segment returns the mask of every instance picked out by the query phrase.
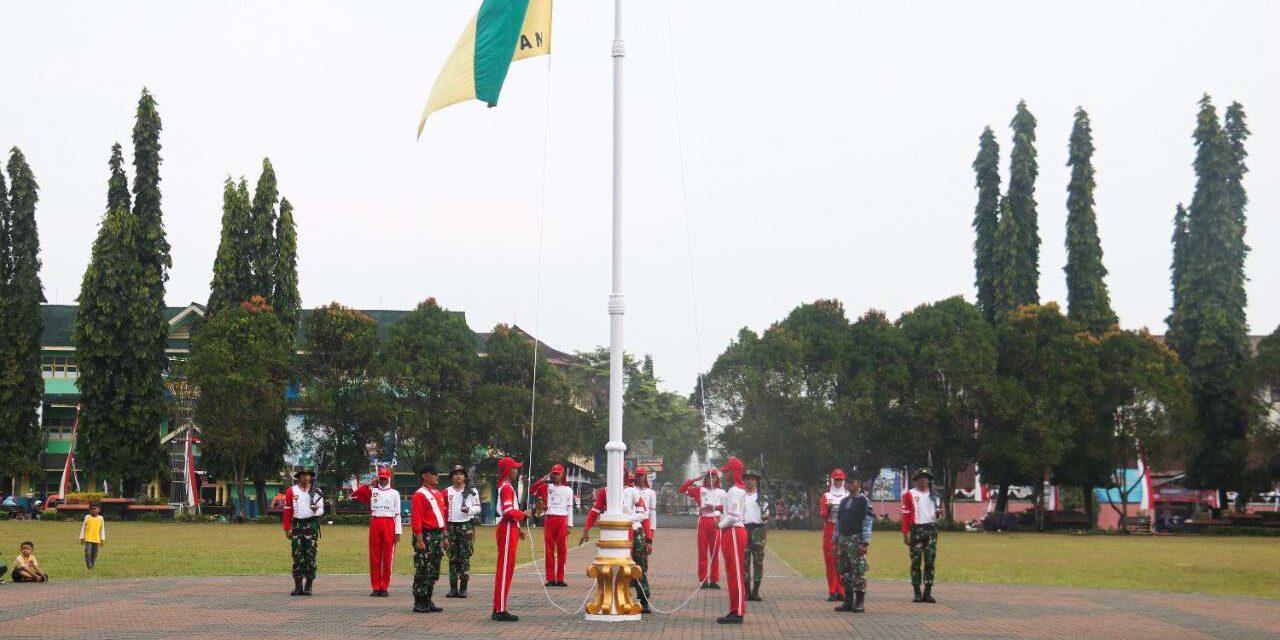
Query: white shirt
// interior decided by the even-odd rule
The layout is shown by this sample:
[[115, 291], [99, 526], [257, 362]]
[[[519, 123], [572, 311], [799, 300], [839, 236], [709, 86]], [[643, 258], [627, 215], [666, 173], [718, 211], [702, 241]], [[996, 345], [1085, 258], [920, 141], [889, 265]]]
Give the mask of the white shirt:
[[298, 519], [306, 519], [323, 515], [324, 513], [324, 502], [322, 497], [317, 495], [318, 502], [314, 505], [311, 501], [310, 489], [305, 490], [297, 485], [293, 485], [290, 489], [286, 498], [291, 501], [292, 513], [292, 517]]
[[564, 516], [569, 517], [574, 497], [572, 488], [566, 485], [560, 485], [552, 484], [547, 487], [546, 511], [545, 515]]
[[649, 516], [647, 509], [647, 504], [643, 502], [640, 491], [636, 486], [623, 487], [622, 498], [623, 513], [632, 521], [632, 526], [633, 530], [639, 530], [643, 528], [643, 523]]
[[721, 515], [721, 509], [725, 495], [725, 491], [721, 488], [715, 487], [710, 488], [702, 487], [699, 493], [700, 500], [699, 511], [700, 515], [707, 517], [714, 517], [719, 518]]
[[746, 505], [746, 494], [742, 487], [733, 486], [725, 492], [723, 507], [723, 514], [717, 526], [722, 529], [737, 527], [743, 527]]
[[[461, 491], [451, 485], [445, 490], [449, 508], [448, 523], [464, 523], [480, 516], [481, 510], [480, 502], [476, 491], [468, 486]], [[468, 509], [467, 513], [460, 510], [464, 504]]]
[[401, 506], [401, 500], [399, 492], [392, 488], [385, 489], [375, 486], [371, 488], [370, 507], [371, 517], [389, 517], [395, 519], [395, 535], [402, 535]]
[[913, 488], [908, 491], [912, 498], [914, 511], [913, 518], [914, 524], [929, 524], [937, 522], [937, 511], [935, 502], [933, 496], [930, 492], [921, 492]]
[[847, 488], [842, 487], [838, 488], [832, 487], [829, 491], [823, 494], [823, 499], [828, 506], [827, 521], [833, 523], [838, 523], [839, 506], [842, 500], [849, 495]]
[[640, 493], [640, 497], [644, 500], [648, 514], [650, 529], [653, 530], [657, 529], [656, 517], [657, 497], [656, 491], [649, 486], [644, 488], [638, 488]]
[[744, 499], [745, 501], [743, 520], [744, 524], [763, 524], [763, 515], [758, 500], [760, 494], [758, 491], [754, 493], [745, 493]]

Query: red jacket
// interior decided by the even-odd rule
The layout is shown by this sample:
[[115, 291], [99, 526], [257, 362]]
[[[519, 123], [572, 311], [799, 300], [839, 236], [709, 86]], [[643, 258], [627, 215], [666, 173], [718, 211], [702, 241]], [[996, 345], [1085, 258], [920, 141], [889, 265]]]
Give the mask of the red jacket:
[[[429, 489], [421, 486], [413, 495], [411, 502], [411, 531], [416, 535], [421, 535], [424, 530], [442, 530], [446, 528], [449, 510], [447, 496], [437, 489]], [[435, 499], [435, 509], [428, 498], [428, 494]]]
[[[593, 506], [588, 514], [586, 522], [584, 526], [584, 532], [590, 530], [595, 523], [598, 516], [607, 510], [607, 489], [603, 487], [597, 491]], [[649, 519], [645, 518], [642, 525], [644, 532], [645, 540], [652, 541], [653, 535]], [[642, 509], [645, 508], [644, 501], [639, 498], [637, 507]]]
[[517, 508], [515, 491], [509, 482], [504, 481], [499, 486], [499, 506], [498, 511], [502, 522], [509, 524], [525, 520], [526, 514]]

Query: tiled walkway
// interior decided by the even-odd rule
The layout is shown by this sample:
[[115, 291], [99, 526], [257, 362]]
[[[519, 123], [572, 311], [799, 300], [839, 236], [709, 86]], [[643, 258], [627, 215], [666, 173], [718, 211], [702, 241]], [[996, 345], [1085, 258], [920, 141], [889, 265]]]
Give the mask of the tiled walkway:
[[[288, 597], [288, 577], [233, 577], [84, 581], [29, 585], [0, 584], [0, 638], [131, 639], [176, 638], [242, 640], [260, 638], [312, 640], [382, 638], [529, 638], [563, 640], [746, 638], [932, 638], [1139, 639], [1280, 638], [1280, 602], [1270, 600], [1082, 589], [939, 584], [936, 605], [911, 604], [909, 583], [872, 581], [865, 614], [837, 614], [824, 598], [824, 581], [796, 576], [777, 556], [768, 556], [763, 603], [749, 603], [745, 625], [718, 626], [713, 619], [727, 610], [727, 590], [698, 592], [684, 609], [674, 614], [655, 614], [638, 623], [590, 623], [549, 606], [533, 566], [519, 569], [509, 607], [522, 618], [512, 625], [488, 621], [492, 577], [475, 576], [469, 600], [437, 598], [445, 613], [411, 614], [408, 576], [395, 576], [391, 598], [370, 598], [365, 576], [320, 576], [313, 598]], [[695, 591], [693, 531], [665, 529], [660, 532], [651, 569], [656, 606], [670, 610]], [[590, 586], [583, 573], [593, 547], [583, 547], [570, 553], [569, 589], [551, 589], [551, 595], [567, 610], [578, 609]], [[527, 548], [521, 547], [521, 559], [529, 558]]]

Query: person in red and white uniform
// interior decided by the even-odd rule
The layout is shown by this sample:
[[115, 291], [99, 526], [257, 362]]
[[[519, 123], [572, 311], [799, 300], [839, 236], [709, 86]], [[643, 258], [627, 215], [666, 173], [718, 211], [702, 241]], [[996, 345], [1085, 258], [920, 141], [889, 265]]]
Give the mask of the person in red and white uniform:
[[519, 618], [507, 611], [508, 600], [519, 543], [527, 535], [520, 525], [527, 515], [519, 507], [513, 483], [517, 482], [522, 464], [509, 457], [503, 457], [498, 464], [499, 479], [497, 512], [499, 519], [496, 532], [497, 550], [492, 620], [496, 621], [513, 622]]
[[543, 520], [544, 536], [545, 585], [549, 587], [567, 587], [564, 577], [567, 549], [567, 540], [573, 496], [573, 489], [567, 485], [564, 466], [555, 463], [548, 474], [533, 484], [530, 490], [531, 495], [541, 500], [546, 508]]
[[644, 501], [646, 506], [646, 511], [648, 515], [650, 532], [656, 532], [657, 526], [657, 518], [658, 500], [656, 491], [652, 487], [652, 481], [651, 476], [654, 475], [647, 467], [639, 466], [636, 470], [634, 478], [634, 482], [639, 494], [640, 499]]
[[413, 582], [414, 612], [423, 613], [433, 613], [443, 611], [433, 603], [434, 586], [439, 577], [440, 564], [450, 544], [446, 536], [447, 514], [449, 510], [447, 495], [438, 489], [438, 474], [434, 464], [427, 463], [417, 470], [422, 485], [414, 492], [411, 503], [411, 529], [413, 536], [415, 573]]
[[475, 520], [480, 517], [482, 510], [477, 490], [467, 484], [468, 476], [465, 466], [455, 465], [450, 474], [451, 485], [445, 489], [446, 500], [449, 506], [447, 536], [448, 543], [450, 590], [445, 598], [468, 598], [470, 560], [474, 547], [475, 527]]
[[932, 595], [937, 539], [938, 504], [929, 487], [934, 475], [927, 469], [921, 468], [912, 475], [913, 487], [903, 494], [901, 525], [904, 545], [908, 546], [910, 555], [910, 571], [914, 593], [913, 602], [936, 603]]
[[746, 588], [743, 570], [743, 562], [747, 541], [747, 534], [744, 522], [746, 507], [746, 499], [743, 462], [732, 456], [721, 470], [726, 474], [725, 479], [729, 487], [726, 491], [722, 508], [722, 515], [718, 526], [721, 532], [721, 547], [724, 560], [729, 599], [729, 613], [717, 619], [719, 624], [741, 624], [745, 613]]
[[318, 543], [320, 536], [319, 518], [324, 514], [324, 497], [314, 483], [314, 470], [298, 467], [294, 474], [296, 484], [286, 490], [282, 521], [286, 538], [290, 540], [293, 564], [292, 573], [294, 588], [290, 596], [311, 596], [317, 569]]
[[[637, 597], [643, 607], [641, 613], [652, 613], [649, 603], [650, 587], [648, 583], [647, 552], [651, 548], [652, 536], [647, 506], [633, 483], [633, 477], [630, 472], [624, 469], [624, 487], [622, 493], [622, 513], [633, 523], [629, 536], [632, 547], [632, 559], [644, 570], [641, 578], [633, 582], [637, 590]], [[589, 532], [600, 515], [607, 511], [607, 489], [603, 487], [597, 492], [594, 504], [588, 515], [579, 544], [585, 544], [589, 538]]]
[[377, 482], [359, 486], [351, 493], [351, 499], [369, 505], [371, 513], [368, 544], [369, 548], [370, 578], [372, 591], [370, 595], [376, 597], [387, 597], [393, 566], [395, 548], [402, 536], [401, 501], [399, 492], [391, 486], [392, 470], [386, 466], [377, 468]]
[[844, 597], [843, 582], [836, 569], [837, 554], [833, 541], [833, 535], [838, 521], [839, 505], [849, 493], [845, 485], [846, 475], [842, 469], [838, 468], [831, 471], [829, 490], [822, 495], [820, 503], [820, 514], [823, 520], [822, 549], [825, 564], [828, 587], [828, 601], [843, 601]]
[[[689, 497], [698, 503], [697, 549], [698, 557], [698, 579], [702, 589], [719, 589], [720, 559], [717, 546], [721, 508], [725, 492], [720, 486], [718, 469], [712, 468], [698, 478], [688, 479], [679, 489], [680, 493]], [[701, 486], [693, 486], [697, 480], [701, 480]]]

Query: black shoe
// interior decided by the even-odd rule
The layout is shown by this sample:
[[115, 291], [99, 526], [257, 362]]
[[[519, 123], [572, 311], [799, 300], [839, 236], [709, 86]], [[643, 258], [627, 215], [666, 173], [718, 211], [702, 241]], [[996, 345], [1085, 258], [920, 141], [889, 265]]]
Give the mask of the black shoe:
[[712, 581], [714, 582], [711, 582], [708, 588], [710, 589], [717, 590], [721, 589], [720, 584], [719, 586], [718, 582]]
[[461, 598], [468, 598], [467, 590], [468, 591], [469, 574], [463, 574], [460, 578], [458, 594], [456, 597]]
[[518, 616], [512, 614], [504, 611], [505, 612], [493, 612], [490, 620], [502, 622], [515, 622], [519, 620]]
[[386, 590], [381, 590], [377, 593], [378, 597], [389, 597], [389, 592]]
[[931, 596], [932, 585], [931, 584], [924, 586], [924, 591], [922, 601], [926, 603], [936, 603], [936, 600]]
[[642, 607], [641, 614], [651, 614], [652, 610], [647, 602], [643, 602]]
[[428, 612], [435, 613], [444, 611], [443, 609], [435, 605], [433, 601], [429, 597], [425, 603]]
[[370, 592], [370, 597], [378, 597], [382, 594], [380, 590], [375, 589]]
[[725, 616], [716, 619], [717, 623], [722, 624], [741, 624], [744, 618], [740, 615], [735, 613], [730, 613]]
[[920, 585], [916, 584], [917, 585], [913, 585], [914, 595], [912, 602], [918, 603], [923, 601]]
[[426, 613], [430, 612], [427, 601], [425, 599], [416, 597], [414, 600], [413, 612], [418, 613]]
[[294, 579], [295, 589], [289, 594], [292, 596], [299, 596], [303, 595], [303, 579], [300, 577], [295, 577]]
[[458, 578], [455, 576], [450, 578], [450, 589], [445, 598], [455, 598], [459, 597], [458, 586]]
[[306, 577], [304, 585], [302, 591], [302, 595], [307, 596], [311, 596], [314, 578]]
[[548, 580], [544, 582], [544, 587], [551, 587], [555, 586], [555, 581]]
[[842, 600], [842, 604], [833, 609], [837, 612], [850, 612], [854, 610], [853, 599], [851, 595], [847, 594]]
[[557, 581], [557, 585], [555, 586], [562, 587], [568, 587], [567, 583], [565, 581], [561, 580]]
[[827, 600], [829, 602], [840, 602], [842, 599], [838, 594], [834, 593], [829, 593]]
[[865, 596], [865, 592], [856, 592], [856, 599], [852, 609], [853, 613], [862, 613], [865, 611], [864, 602]]

